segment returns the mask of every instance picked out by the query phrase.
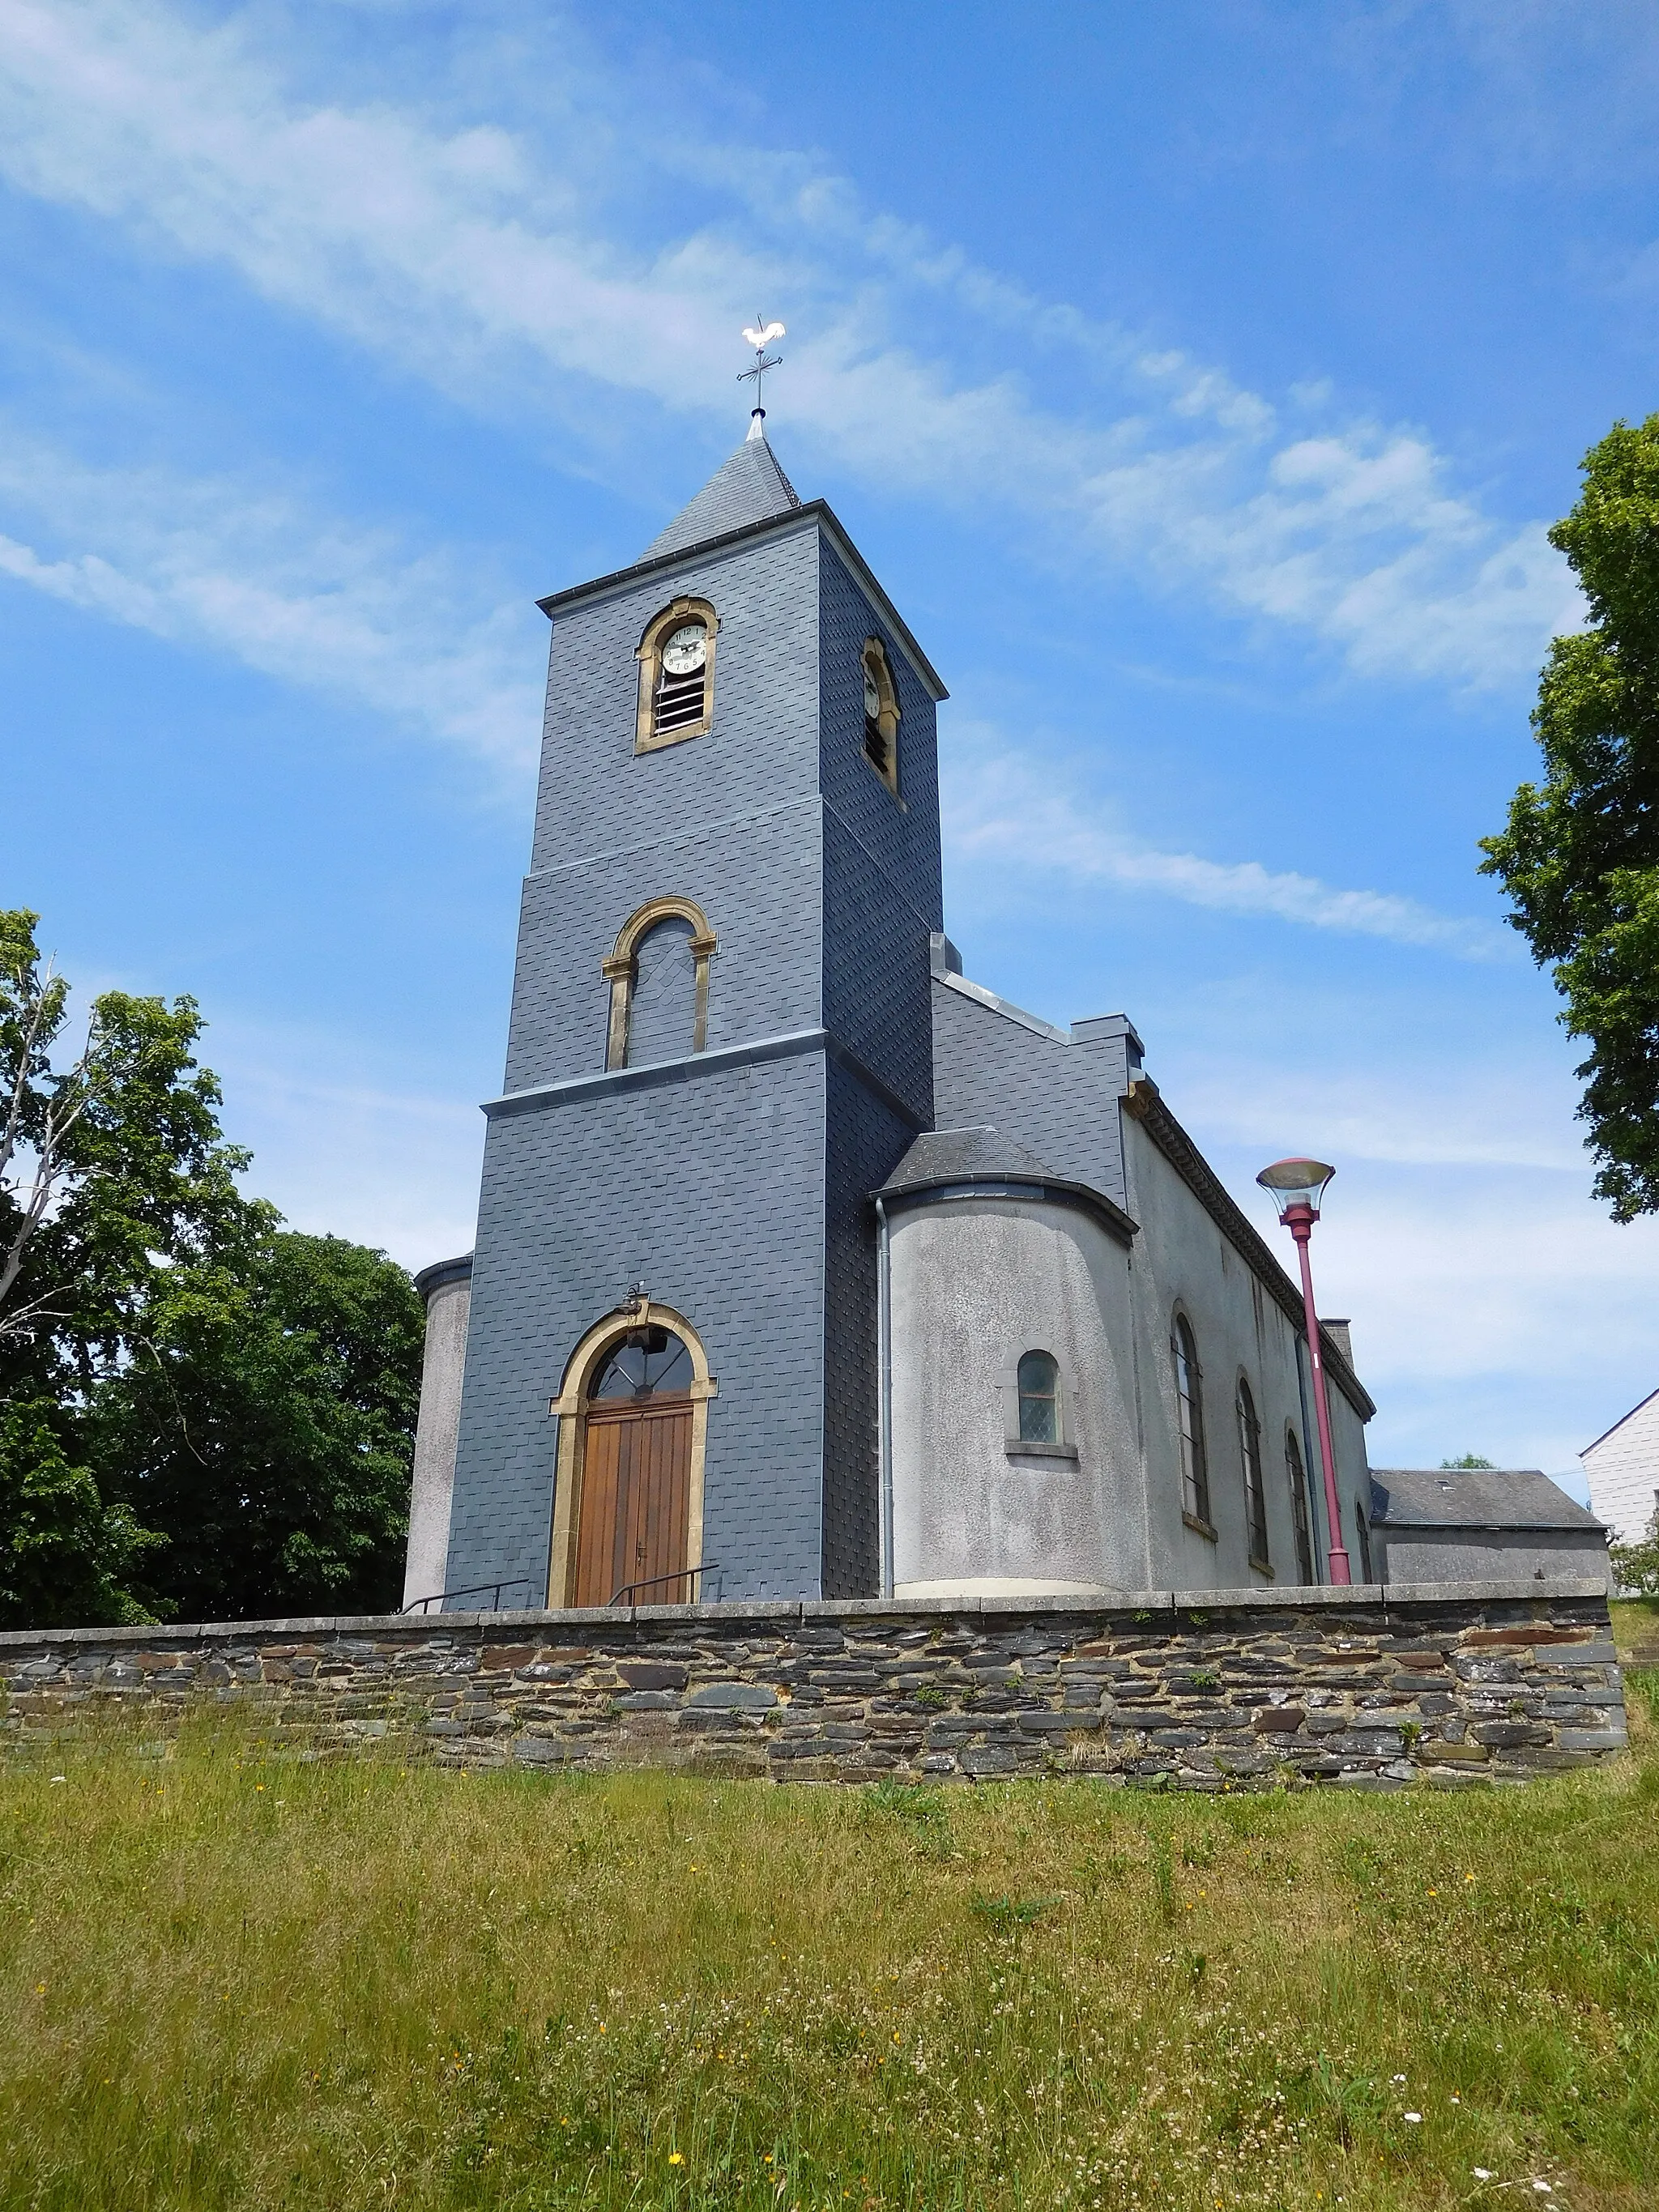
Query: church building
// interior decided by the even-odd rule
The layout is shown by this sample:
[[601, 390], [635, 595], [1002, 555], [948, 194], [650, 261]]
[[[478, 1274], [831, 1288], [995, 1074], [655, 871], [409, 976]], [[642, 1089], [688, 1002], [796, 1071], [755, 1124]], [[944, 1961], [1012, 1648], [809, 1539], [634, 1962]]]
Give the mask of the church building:
[[[1051, 1025], [965, 977], [943, 917], [935, 714], [946, 691], [929, 658], [826, 502], [797, 497], [755, 411], [747, 440], [633, 565], [541, 600], [552, 629], [542, 761], [501, 1094], [490, 1101], [475, 1253], [424, 1273], [429, 1320], [406, 1597], [455, 1607], [1261, 1588], [1327, 1578], [1326, 1528], [1301, 1294], [1164, 1103], [1123, 1013]], [[1322, 1326], [1344, 1544], [1358, 1581], [1371, 1581], [1364, 1425], [1373, 1411], [1339, 1322]]]

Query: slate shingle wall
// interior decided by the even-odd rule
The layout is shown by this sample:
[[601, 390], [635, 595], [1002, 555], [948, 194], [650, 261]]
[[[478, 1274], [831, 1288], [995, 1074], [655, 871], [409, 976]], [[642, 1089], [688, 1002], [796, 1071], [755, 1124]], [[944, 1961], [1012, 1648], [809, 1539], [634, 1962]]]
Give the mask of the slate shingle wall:
[[692, 1322], [702, 1340], [720, 1393], [708, 1407], [703, 1556], [720, 1564], [720, 1590], [732, 1598], [817, 1593], [823, 1449], [824, 1071], [821, 1051], [756, 1066], [705, 1068], [683, 1062], [660, 1077], [493, 1118], [487, 1145], [447, 1585], [455, 1588], [514, 1575], [530, 1578], [538, 1602], [546, 1589], [557, 1426], [547, 1413], [572, 1349], [592, 1322], [619, 1306], [635, 1279]]
[[1057, 1176], [1084, 1183], [1123, 1205], [1127, 1203], [1118, 1099], [1127, 1085], [1126, 1048], [1121, 1036], [1085, 1044], [1046, 1038], [938, 980], [933, 986], [935, 1126], [942, 1129], [989, 1124], [1026, 1146]]
[[[876, 1588], [874, 1231], [867, 1194], [886, 1176], [931, 1110], [928, 936], [940, 923], [933, 705], [890, 639], [902, 709], [903, 810], [863, 759], [860, 644], [882, 625], [812, 519], [714, 556], [702, 556], [556, 615], [532, 870], [524, 891], [505, 1090], [511, 1094], [603, 1073], [610, 994], [599, 969], [625, 920], [648, 899], [674, 892], [702, 906], [718, 942], [709, 982], [708, 1052], [823, 1027], [875, 1073], [876, 1092], [817, 1052], [738, 1068], [686, 1062], [643, 1088], [634, 1079], [519, 1107], [492, 1120], [487, 1139], [447, 1582], [453, 1588], [510, 1576], [545, 1590], [556, 1437], [546, 1410], [574, 1345], [639, 1279], [698, 1328], [720, 1390], [708, 1413], [704, 1548], [728, 1597]], [[707, 598], [718, 611], [713, 727], [706, 736], [636, 757], [637, 641], [652, 617], [678, 596]]]

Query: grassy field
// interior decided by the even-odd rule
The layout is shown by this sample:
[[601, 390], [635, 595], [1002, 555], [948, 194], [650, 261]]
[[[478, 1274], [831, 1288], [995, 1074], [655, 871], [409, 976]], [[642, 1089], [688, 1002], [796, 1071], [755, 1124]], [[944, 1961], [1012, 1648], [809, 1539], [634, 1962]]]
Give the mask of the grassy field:
[[592, 1779], [264, 1763], [249, 1738], [204, 1731], [162, 1760], [118, 1745], [0, 1780], [0, 2205], [79, 2211], [173, 2208], [725, 2207], [748, 2212], [913, 2207], [1404, 2208], [1549, 2203], [1583, 2212], [1659, 2203], [1659, 1680], [1632, 1698], [1637, 1755], [1615, 1771], [1499, 1793], [1180, 1797], [1065, 1782], [938, 1791], [797, 1790], [646, 1775]]

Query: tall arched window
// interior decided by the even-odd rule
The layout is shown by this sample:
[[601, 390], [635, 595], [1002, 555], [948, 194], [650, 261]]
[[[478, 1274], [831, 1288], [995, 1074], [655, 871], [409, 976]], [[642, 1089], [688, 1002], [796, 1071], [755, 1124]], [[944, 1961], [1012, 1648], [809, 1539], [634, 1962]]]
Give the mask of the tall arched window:
[[1192, 1332], [1184, 1316], [1176, 1315], [1172, 1328], [1171, 1348], [1176, 1397], [1182, 1476], [1183, 1515], [1204, 1533], [1212, 1534], [1201, 1398], [1201, 1374]]
[[600, 964], [611, 990], [605, 1066], [610, 1069], [655, 1063], [702, 1052], [707, 1042], [709, 963], [717, 945], [702, 910], [687, 898], [667, 896], [650, 902], [632, 915], [618, 934], [612, 954]]
[[1017, 1370], [1019, 1437], [1022, 1442], [1060, 1443], [1059, 1367], [1054, 1358], [1044, 1351], [1030, 1351], [1020, 1357]]
[[1295, 1432], [1287, 1427], [1285, 1436], [1285, 1457], [1287, 1480], [1290, 1492], [1299, 1581], [1304, 1586], [1314, 1584], [1316, 1578], [1304, 1465]]
[[1375, 1581], [1370, 1528], [1363, 1505], [1356, 1504], [1356, 1515], [1363, 1580], [1369, 1585]]
[[884, 647], [878, 638], [867, 639], [862, 649], [865, 755], [895, 795], [898, 791], [898, 732], [901, 717], [896, 690]]
[[1270, 1566], [1267, 1522], [1261, 1455], [1260, 1425], [1249, 1384], [1242, 1376], [1238, 1382], [1236, 1402], [1245, 1499], [1249, 1553], [1251, 1565], [1265, 1570]]
[[715, 640], [719, 624], [711, 604], [702, 599], [680, 599], [664, 610], [647, 626], [635, 653], [640, 669], [635, 751], [650, 751], [707, 732], [712, 723]]

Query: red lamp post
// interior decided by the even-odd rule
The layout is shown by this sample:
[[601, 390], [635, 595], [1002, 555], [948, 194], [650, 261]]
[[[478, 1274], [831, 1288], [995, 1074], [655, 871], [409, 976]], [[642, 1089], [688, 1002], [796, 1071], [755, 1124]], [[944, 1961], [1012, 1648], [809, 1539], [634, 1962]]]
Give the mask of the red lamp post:
[[1340, 1585], [1352, 1584], [1349, 1558], [1343, 1544], [1326, 1382], [1310, 1267], [1310, 1247], [1312, 1225], [1319, 1218], [1322, 1192], [1336, 1170], [1331, 1166], [1310, 1159], [1289, 1159], [1272, 1164], [1257, 1175], [1257, 1182], [1270, 1192], [1279, 1206], [1281, 1224], [1289, 1228], [1297, 1247], [1319, 1438], [1329, 1537], [1328, 1554], [1331, 1583]]

